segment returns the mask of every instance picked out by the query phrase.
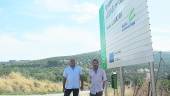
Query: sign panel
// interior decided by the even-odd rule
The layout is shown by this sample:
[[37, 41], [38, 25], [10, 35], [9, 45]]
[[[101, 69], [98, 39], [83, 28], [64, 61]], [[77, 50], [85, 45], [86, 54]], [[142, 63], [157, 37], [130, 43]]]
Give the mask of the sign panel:
[[[101, 51], [102, 53], [105, 49], [105, 57], [101, 57], [106, 59], [106, 60], [108, 68], [113, 68], [123, 66], [138, 64], [142, 64], [150, 62], [153, 62], [153, 51], [152, 46], [150, 29], [149, 22], [149, 18], [147, 10], [147, 1], [145, 0], [106, 0], [100, 9], [99, 13], [100, 17], [100, 28], [101, 38], [101, 44], [102, 46]], [[101, 29], [102, 26], [102, 31]], [[103, 36], [104, 33], [104, 38]]]

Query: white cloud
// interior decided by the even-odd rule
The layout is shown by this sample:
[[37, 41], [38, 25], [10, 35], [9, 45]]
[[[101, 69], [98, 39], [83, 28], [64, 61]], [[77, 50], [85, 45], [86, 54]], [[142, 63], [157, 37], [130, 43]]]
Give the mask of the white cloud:
[[153, 49], [157, 51], [170, 51], [170, 44], [169, 46], [170, 42], [170, 38], [169, 40], [170, 34], [170, 28], [165, 26], [159, 26], [155, 27], [157, 26], [153, 27], [151, 26], [152, 37], [153, 45]]
[[42, 8], [43, 8], [48, 11], [53, 12], [61, 12], [70, 11], [72, 7], [74, 2], [72, 1], [74, 0], [36, 0], [34, 1], [35, 5], [36, 5]]
[[9, 34], [4, 35], [0, 35], [0, 41], [1, 49], [0, 51], [1, 59], [0, 61], [4, 60], [15, 59], [37, 59], [56, 56], [70, 55], [82, 53], [86, 52], [99, 50], [99, 45], [100, 41], [99, 40], [99, 36], [98, 36], [93, 32], [88, 31], [83, 28], [77, 28], [57, 27], [49, 27], [44, 29], [43, 29], [38, 32], [26, 33], [24, 35], [23, 34], [21, 39], [18, 39], [18, 38], [14, 36], [10, 36]]
[[49, 12], [67, 13], [70, 15], [71, 19], [72, 19], [78, 22], [79, 23], [85, 23], [97, 17], [98, 17], [98, 8], [97, 4], [90, 2], [92, 3], [86, 2], [78, 2], [78, 0], [35, 0], [35, 2], [34, 2], [36, 6], [37, 6], [41, 9], [45, 10]]
[[40, 19], [44, 19], [42, 20], [47, 19], [52, 19], [56, 17], [53, 15], [48, 14], [39, 12], [38, 11], [34, 11], [28, 12], [30, 11], [26, 11], [24, 12], [20, 12], [19, 14], [32, 17]]
[[89, 3], [82, 3], [84, 4], [76, 5], [74, 8], [76, 9], [73, 11], [76, 13], [72, 15], [72, 19], [73, 19], [80, 23], [84, 23], [92, 19], [94, 19], [98, 17], [98, 9], [97, 5]]

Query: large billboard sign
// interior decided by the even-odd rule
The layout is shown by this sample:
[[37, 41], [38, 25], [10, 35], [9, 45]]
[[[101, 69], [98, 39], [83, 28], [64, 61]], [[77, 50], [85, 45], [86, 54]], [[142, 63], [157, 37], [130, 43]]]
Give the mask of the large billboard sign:
[[146, 63], [153, 62], [153, 52], [152, 45], [150, 28], [149, 23], [149, 18], [147, 8], [147, 1], [145, 0], [105, 0], [99, 11], [100, 19], [101, 48], [102, 60], [102, 64], [104, 68], [108, 67], [109, 68], [113, 68], [123, 66], [138, 64], [142, 64]]

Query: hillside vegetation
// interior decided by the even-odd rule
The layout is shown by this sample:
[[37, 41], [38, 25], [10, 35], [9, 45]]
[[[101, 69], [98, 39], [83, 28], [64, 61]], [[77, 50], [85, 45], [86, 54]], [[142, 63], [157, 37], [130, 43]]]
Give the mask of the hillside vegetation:
[[51, 83], [53, 82], [42, 80], [42, 81], [24, 77], [21, 73], [17, 73], [13, 72], [8, 75], [6, 76], [1, 76], [0, 79], [0, 93], [3, 94], [43, 94], [51, 92], [61, 92], [62, 88], [61, 89], [61, 84]]
[[[92, 59], [96, 58], [100, 60], [100, 51], [95, 51], [97, 52], [92, 52], [88, 53], [75, 55], [71, 56], [55, 57], [38, 60], [23, 60], [19, 61], [11, 60], [8, 62], [0, 62], [0, 94], [10, 93], [13, 94], [24, 94], [39, 93], [37, 94], [46, 93], [57, 92], [61, 92], [61, 83], [63, 78], [62, 76], [64, 68], [68, 65], [68, 60], [71, 58], [75, 58], [77, 62], [77, 64], [83, 67], [84, 79], [86, 82], [88, 79], [88, 72]], [[125, 81], [132, 81], [133, 86], [138, 83], [142, 83], [145, 77], [146, 73], [149, 69], [149, 65], [147, 64], [140, 64], [142, 65], [138, 65], [128, 66], [124, 67], [125, 75]], [[159, 67], [160, 69], [157, 77], [155, 73], [156, 79], [158, 77], [158, 81], [166, 79], [166, 81], [169, 75], [170, 77], [170, 52], [162, 52], [162, 56], [166, 64], [161, 64], [160, 67], [158, 66], [160, 58], [160, 56], [159, 52], [154, 52], [155, 66], [155, 72], [156, 74]], [[117, 71], [119, 75], [119, 69], [115, 68], [111, 68], [113, 69], [108, 69], [106, 70], [108, 81], [111, 81], [110, 78], [112, 71]], [[166, 83], [169, 87], [169, 83], [163, 82]], [[60, 88], [57, 87], [60, 86]]]

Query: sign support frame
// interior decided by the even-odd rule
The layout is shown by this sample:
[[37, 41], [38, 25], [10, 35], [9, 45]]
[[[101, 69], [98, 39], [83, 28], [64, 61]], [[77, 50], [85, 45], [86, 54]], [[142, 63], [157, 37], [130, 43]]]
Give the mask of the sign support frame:
[[118, 69], [120, 69], [120, 88], [121, 86], [120, 90], [121, 89], [120, 93], [121, 91], [121, 96], [126, 96], [124, 95], [125, 91], [124, 80], [123, 75], [124, 77], [124, 71], [122, 66]]
[[154, 68], [154, 62], [149, 62], [150, 67], [150, 71], [151, 83], [151, 93], [152, 95], [150, 96], [156, 96], [156, 92], [155, 81]]

